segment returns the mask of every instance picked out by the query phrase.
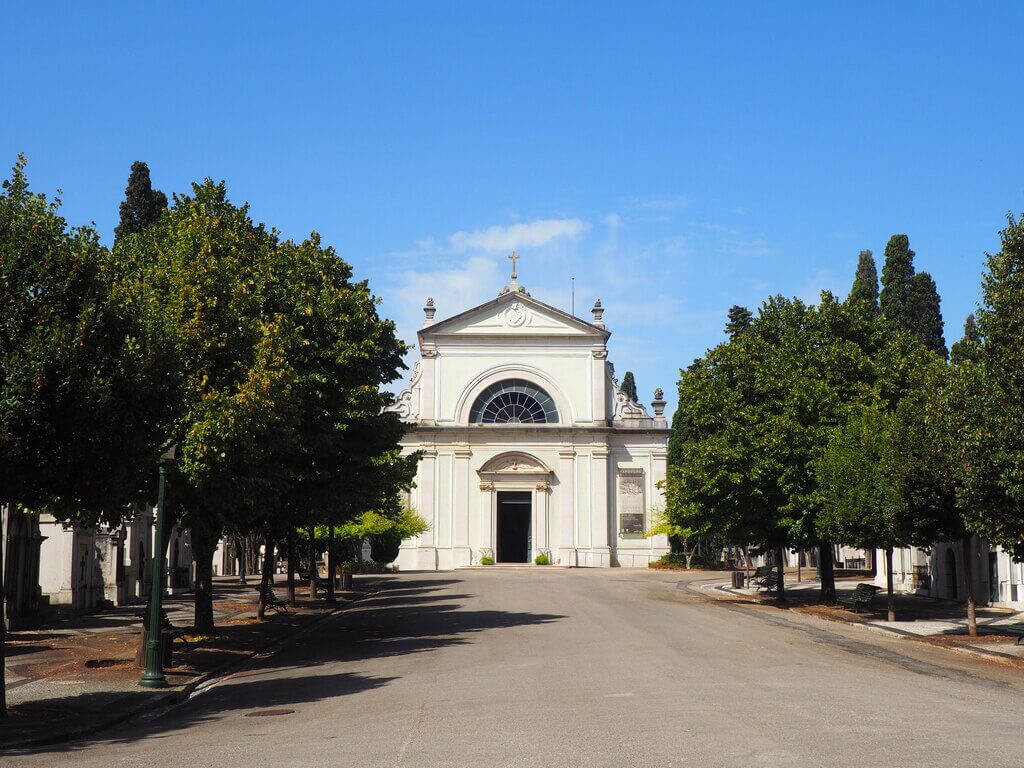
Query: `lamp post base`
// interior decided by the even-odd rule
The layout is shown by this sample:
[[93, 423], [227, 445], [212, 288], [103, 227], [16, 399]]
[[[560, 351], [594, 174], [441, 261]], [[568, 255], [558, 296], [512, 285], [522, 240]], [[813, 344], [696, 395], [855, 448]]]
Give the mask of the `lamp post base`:
[[156, 688], [165, 688], [169, 686], [166, 679], [162, 673], [154, 675], [147, 672], [140, 679], [138, 683], [140, 687], [155, 689]]

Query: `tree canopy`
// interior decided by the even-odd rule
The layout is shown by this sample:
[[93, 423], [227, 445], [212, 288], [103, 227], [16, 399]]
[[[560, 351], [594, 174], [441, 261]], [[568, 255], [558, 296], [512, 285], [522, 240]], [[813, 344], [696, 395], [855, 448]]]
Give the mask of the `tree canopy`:
[[638, 402], [638, 395], [634, 375], [631, 371], [627, 371], [624, 376], [621, 385], [622, 392], [627, 395], [632, 402]]
[[138, 234], [157, 221], [167, 208], [168, 200], [163, 192], [153, 189], [148, 165], [140, 160], [132, 164], [125, 192], [125, 199], [120, 206], [120, 221], [115, 230], [115, 240], [131, 234]]

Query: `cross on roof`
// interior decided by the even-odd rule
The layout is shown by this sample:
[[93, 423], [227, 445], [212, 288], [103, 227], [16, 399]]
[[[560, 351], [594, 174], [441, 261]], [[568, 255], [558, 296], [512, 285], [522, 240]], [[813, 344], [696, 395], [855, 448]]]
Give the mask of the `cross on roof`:
[[520, 257], [514, 250], [508, 257], [512, 262], [512, 269], [511, 278], [514, 282], [517, 279], [516, 262]]

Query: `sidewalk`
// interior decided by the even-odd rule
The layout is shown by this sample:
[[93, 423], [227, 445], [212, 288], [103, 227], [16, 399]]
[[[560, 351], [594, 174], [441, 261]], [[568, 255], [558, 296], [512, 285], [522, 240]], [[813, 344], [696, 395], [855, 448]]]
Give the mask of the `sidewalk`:
[[[141, 634], [144, 604], [118, 607], [101, 613], [69, 619], [41, 628], [9, 633], [6, 648], [7, 699], [10, 716], [0, 722], [0, 750], [24, 743], [55, 743], [114, 724], [139, 711], [175, 701], [202, 682], [339, 609], [358, 597], [359, 579], [353, 592], [337, 594], [338, 602], [331, 607], [321, 599], [309, 601], [308, 585], [297, 586], [297, 607], [279, 615], [268, 612], [268, 619], [261, 622], [256, 619], [258, 575], [242, 586], [235, 577], [217, 577], [214, 584], [214, 612], [217, 634], [213, 636], [188, 635], [174, 642], [172, 667], [164, 669], [170, 687], [157, 690], [141, 689], [137, 683], [142, 671], [133, 663]], [[163, 598], [171, 623], [180, 628], [190, 627], [194, 619], [191, 593]], [[278, 575], [275, 590], [279, 598], [286, 596], [282, 577]]]
[[[841, 606], [828, 606], [820, 603], [820, 582], [810, 578], [797, 583], [788, 572], [785, 587], [788, 607], [820, 618], [860, 625], [871, 630], [893, 634], [915, 640], [971, 653], [992, 659], [1024, 661], [1024, 644], [1016, 645], [1016, 638], [1002, 630], [1007, 624], [1024, 622], [1024, 614], [1001, 608], [981, 607], [977, 609], [978, 638], [968, 637], [965, 604], [921, 596], [898, 593], [894, 595], [897, 622], [886, 622], [886, 595], [884, 591], [877, 593], [870, 609], [858, 614]], [[701, 592], [729, 599], [739, 598], [765, 605], [774, 605], [774, 593], [759, 592], [751, 588], [734, 589], [729, 582], [703, 584]], [[838, 596], [850, 595], [858, 585], [867, 579], [837, 579], [836, 586]]]

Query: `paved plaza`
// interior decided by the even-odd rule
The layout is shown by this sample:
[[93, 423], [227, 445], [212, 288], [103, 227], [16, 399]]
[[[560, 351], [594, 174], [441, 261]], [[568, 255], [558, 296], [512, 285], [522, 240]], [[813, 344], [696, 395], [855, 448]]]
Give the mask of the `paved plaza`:
[[1024, 674], [1014, 662], [1000, 664], [792, 611], [708, 599], [686, 575], [640, 571], [495, 568], [381, 577], [374, 592], [350, 608], [310, 627], [275, 653], [265, 655], [169, 710], [135, 719], [80, 742], [1, 758], [4, 766], [104, 768], [111, 766], [362, 766], [831, 766], [858, 763], [908, 766], [1019, 766], [1020, 734], [1014, 719], [1024, 687]]

